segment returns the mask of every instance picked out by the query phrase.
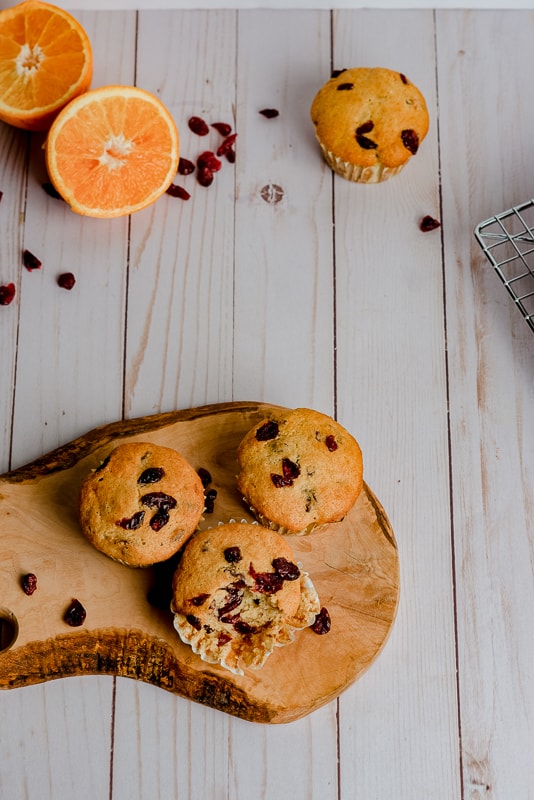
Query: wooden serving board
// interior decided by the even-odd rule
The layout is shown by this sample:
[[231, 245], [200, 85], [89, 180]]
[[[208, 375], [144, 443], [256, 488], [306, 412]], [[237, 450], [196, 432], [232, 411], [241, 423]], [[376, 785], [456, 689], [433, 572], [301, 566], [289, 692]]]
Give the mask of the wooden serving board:
[[[290, 536], [295, 555], [309, 573], [332, 622], [329, 634], [318, 635], [308, 629], [297, 633], [294, 643], [274, 651], [262, 668], [239, 677], [222, 668], [206, 664], [178, 639], [167, 604], [154, 605], [154, 590], [166, 596], [171, 574], [162, 567], [135, 570], [114, 562], [93, 548], [81, 534], [77, 513], [79, 483], [119, 441], [148, 441], [175, 448], [196, 468], [208, 468], [218, 494], [212, 514], [205, 514], [202, 529], [233, 519], [253, 521], [235, 487], [237, 445], [247, 431], [277, 406], [248, 402], [201, 407], [111, 424], [97, 429], [30, 464], [0, 477], [0, 634], [0, 688], [20, 687], [72, 675], [109, 674], [138, 679], [236, 716], [255, 722], [284, 723], [304, 716], [339, 695], [367, 669], [383, 647], [395, 618], [399, 594], [399, 567], [395, 538], [383, 508], [367, 485], [345, 520], [308, 536]], [[71, 628], [64, 620], [65, 611], [75, 597], [88, 612], [83, 627]], [[30, 571], [37, 576], [37, 590], [30, 597], [23, 592], [20, 579]]]

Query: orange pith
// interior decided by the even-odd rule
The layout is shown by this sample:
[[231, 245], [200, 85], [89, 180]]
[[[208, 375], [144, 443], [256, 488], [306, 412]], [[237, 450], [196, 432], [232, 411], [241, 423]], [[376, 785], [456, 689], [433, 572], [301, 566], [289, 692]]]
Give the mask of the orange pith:
[[0, 119], [14, 126], [29, 130], [47, 130], [58, 111], [72, 99], [88, 89], [91, 83], [93, 67], [92, 50], [88, 36], [78, 21], [64, 10], [40, 0], [25, 0], [12, 8], [0, 11]]
[[156, 96], [144, 90], [129, 86], [108, 86], [90, 91], [72, 101], [56, 118], [47, 136], [45, 154], [49, 176], [56, 189], [76, 213], [96, 217], [116, 217], [133, 213], [151, 204], [166, 191], [177, 172], [179, 156], [179, 135], [171, 114]]

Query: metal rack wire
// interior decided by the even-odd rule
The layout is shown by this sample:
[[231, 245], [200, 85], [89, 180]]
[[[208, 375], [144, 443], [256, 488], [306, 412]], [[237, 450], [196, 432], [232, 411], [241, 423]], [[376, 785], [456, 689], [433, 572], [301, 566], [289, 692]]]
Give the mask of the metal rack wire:
[[529, 200], [478, 224], [474, 231], [475, 236], [489, 261], [493, 266], [530, 328], [534, 332], [534, 200]]

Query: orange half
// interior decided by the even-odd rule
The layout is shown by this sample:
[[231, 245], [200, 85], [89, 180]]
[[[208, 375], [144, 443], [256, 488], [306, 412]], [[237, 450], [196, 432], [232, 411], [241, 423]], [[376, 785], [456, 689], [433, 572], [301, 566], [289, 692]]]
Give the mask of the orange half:
[[48, 134], [45, 146], [46, 163], [50, 179], [57, 191], [76, 213], [94, 217], [117, 217], [133, 213], [151, 204], [166, 191], [176, 174], [179, 160], [179, 134], [172, 116], [163, 103], [154, 95], [140, 88], [129, 86], [108, 86], [89, 91], [73, 100], [58, 114]]
[[40, 0], [25, 0], [20, 4], [0, 12], [0, 119], [14, 126], [28, 130], [47, 130], [58, 111], [72, 99], [88, 89], [92, 80], [93, 68], [92, 50], [88, 36], [78, 21], [66, 11]]

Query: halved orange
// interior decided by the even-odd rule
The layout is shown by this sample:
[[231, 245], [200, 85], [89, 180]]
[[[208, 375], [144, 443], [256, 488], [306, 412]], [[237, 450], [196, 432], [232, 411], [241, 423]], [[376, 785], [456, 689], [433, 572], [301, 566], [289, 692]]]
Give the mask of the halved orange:
[[114, 85], [91, 90], [71, 101], [57, 116], [49, 131], [45, 146], [46, 163], [50, 179], [57, 191], [76, 213], [94, 217], [117, 217], [136, 212], [157, 200], [167, 189], [176, 175], [179, 159], [179, 134], [172, 115], [160, 99], [153, 94], [139, 87]]
[[0, 11], [0, 119], [14, 126], [28, 130], [47, 130], [58, 111], [72, 99], [88, 89], [92, 80], [93, 68], [93, 59], [90, 41], [82, 26], [72, 15], [53, 5], [37, 0], [25, 0], [14, 7]]

